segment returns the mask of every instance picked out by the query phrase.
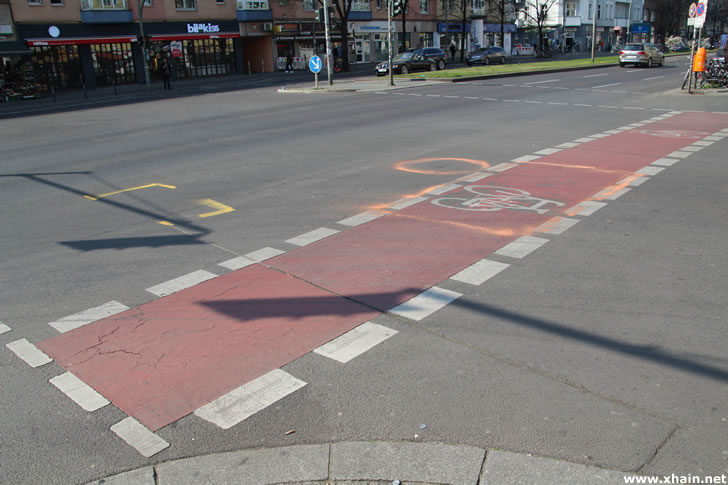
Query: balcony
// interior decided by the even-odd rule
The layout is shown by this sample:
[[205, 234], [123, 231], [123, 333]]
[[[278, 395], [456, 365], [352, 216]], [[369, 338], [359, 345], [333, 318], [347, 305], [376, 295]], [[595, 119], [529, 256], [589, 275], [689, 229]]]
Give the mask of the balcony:
[[368, 0], [353, 0], [351, 6], [351, 10], [348, 17], [348, 20], [354, 20], [361, 21], [372, 20], [371, 8]]
[[615, 18], [614, 21], [614, 27], [620, 27], [625, 28], [629, 26], [628, 19], [626, 18]]
[[237, 0], [237, 20], [244, 22], [269, 21], [273, 19], [271, 9], [270, 11], [268, 0]]
[[582, 22], [581, 16], [566, 16], [565, 19], [564, 26], [569, 27], [577, 27], [581, 26]]
[[126, 0], [81, 0], [81, 19], [82, 23], [129, 23], [133, 20], [131, 11], [128, 8]]

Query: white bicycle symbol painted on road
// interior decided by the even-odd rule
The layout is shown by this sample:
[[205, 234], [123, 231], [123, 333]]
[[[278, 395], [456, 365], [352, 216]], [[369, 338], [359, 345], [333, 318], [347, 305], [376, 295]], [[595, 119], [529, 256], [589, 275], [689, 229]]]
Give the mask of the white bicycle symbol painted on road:
[[471, 211], [499, 211], [504, 209], [535, 212], [541, 215], [550, 209], [543, 207], [549, 204], [557, 206], [564, 206], [565, 204], [560, 202], [531, 196], [527, 191], [508, 187], [471, 185], [463, 188], [476, 197], [445, 197], [432, 200], [433, 204], [443, 207]]

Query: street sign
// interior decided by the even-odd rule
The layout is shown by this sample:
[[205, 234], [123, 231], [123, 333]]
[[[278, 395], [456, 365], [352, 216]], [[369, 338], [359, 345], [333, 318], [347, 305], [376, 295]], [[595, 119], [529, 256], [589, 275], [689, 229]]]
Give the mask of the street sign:
[[694, 3], [692, 3], [689, 8], [689, 17], [692, 18], [696, 16], [697, 9], [697, 5]]
[[309, 61], [309, 67], [310, 71], [316, 74], [317, 73], [321, 71], [322, 67], [322, 62], [320, 57], [313, 55]]
[[697, 6], [694, 26], [697, 28], [702, 28], [705, 22], [707, 10], [707, 0], [700, 0]]

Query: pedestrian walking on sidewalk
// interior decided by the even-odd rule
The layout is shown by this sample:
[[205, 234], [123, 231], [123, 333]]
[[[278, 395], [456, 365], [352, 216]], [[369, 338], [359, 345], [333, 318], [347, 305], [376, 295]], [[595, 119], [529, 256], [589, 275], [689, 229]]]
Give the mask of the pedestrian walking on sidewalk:
[[161, 63], [161, 68], [164, 86], [164, 90], [171, 90], [171, 68], [170, 63], [167, 56], [163, 56]]
[[455, 59], [455, 55], [457, 50], [454, 44], [452, 44], [450, 45], [451, 59], [453, 63]]
[[288, 72], [292, 73], [293, 71], [293, 63], [292, 65], [293, 60], [292, 56], [289, 52], [286, 56], [285, 72], [290, 73]]

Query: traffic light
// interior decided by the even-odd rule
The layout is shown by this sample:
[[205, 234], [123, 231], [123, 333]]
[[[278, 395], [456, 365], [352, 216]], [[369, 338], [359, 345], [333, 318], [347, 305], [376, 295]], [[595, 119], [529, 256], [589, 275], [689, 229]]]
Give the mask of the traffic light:
[[[315, 20], [322, 23], [325, 22], [324, 13], [324, 7], [321, 7], [316, 10], [316, 13]], [[334, 8], [333, 6], [329, 6], [328, 9], [329, 16], [329, 20], [331, 20], [333, 16]]]
[[393, 0], [393, 7], [392, 16], [394, 17], [402, 13], [404, 5], [404, 0]]

